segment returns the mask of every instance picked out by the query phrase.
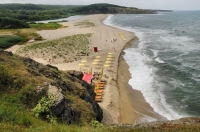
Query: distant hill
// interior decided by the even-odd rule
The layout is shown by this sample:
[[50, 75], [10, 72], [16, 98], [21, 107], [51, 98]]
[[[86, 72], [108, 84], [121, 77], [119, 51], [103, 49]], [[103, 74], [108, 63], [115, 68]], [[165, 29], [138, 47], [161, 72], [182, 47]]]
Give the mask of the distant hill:
[[154, 10], [145, 10], [131, 7], [127, 7], [110, 4], [106, 4], [104, 3], [102, 4], [93, 4], [84, 6], [82, 5], [45, 5], [25, 4], [0, 4], [0, 18], [3, 17], [8, 17], [28, 22], [32, 21], [36, 21], [53, 19], [64, 18], [68, 17], [72, 15], [81, 14], [153, 14], [157, 12]]
[[16, 10], [43, 10], [43, 8], [37, 5], [33, 4], [0, 4], [0, 9]]
[[91, 5], [76, 7], [72, 10], [72, 13], [79, 14], [154, 14], [157, 12], [154, 10], [145, 10], [132, 7], [127, 7], [121, 6], [110, 4], [91, 4]]

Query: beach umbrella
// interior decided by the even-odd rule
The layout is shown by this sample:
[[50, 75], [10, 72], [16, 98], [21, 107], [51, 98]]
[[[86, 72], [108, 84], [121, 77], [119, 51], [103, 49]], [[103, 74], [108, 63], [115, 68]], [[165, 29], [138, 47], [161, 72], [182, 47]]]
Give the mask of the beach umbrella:
[[81, 66], [83, 66], [85, 65], [81, 63], [80, 65], [79, 63], [80, 69], [81, 72]]
[[97, 65], [98, 63], [99, 62], [94, 62], [91, 64]]
[[84, 63], [88, 61], [87, 60], [83, 60], [80, 62]]
[[102, 67], [100, 74], [101, 75], [103, 75], [103, 69]]
[[91, 84], [92, 74], [84, 73], [84, 75], [82, 79], [83, 80], [84, 80], [89, 84]]
[[108, 58], [105, 60], [109, 61], [113, 60], [113, 58]]
[[94, 62], [99, 62], [100, 60], [99, 59], [95, 59]]
[[108, 55], [107, 58], [112, 58], [113, 56], [112, 55]]
[[80, 64], [79, 65], [79, 66], [83, 66], [86, 65], [82, 63]]
[[110, 67], [110, 65], [106, 65], [108, 64], [105, 65], [103, 66], [107, 68]]
[[112, 55], [114, 53], [109, 52], [108, 55]]
[[109, 64], [113, 62], [110, 61], [106, 61], [105, 63]]
[[92, 74], [92, 66], [90, 69], [90, 73]]
[[102, 57], [100, 56], [96, 56], [97, 59]]

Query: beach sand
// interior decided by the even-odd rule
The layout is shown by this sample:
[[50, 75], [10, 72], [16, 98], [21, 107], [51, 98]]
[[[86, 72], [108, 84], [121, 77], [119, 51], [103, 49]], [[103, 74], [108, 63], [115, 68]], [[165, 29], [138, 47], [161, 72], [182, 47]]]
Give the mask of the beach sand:
[[[132, 89], [128, 84], [128, 80], [130, 79], [130, 74], [128, 70], [128, 66], [122, 57], [121, 53], [125, 45], [130, 46], [136, 38], [134, 33], [126, 31], [105, 25], [101, 22], [109, 15], [89, 15], [81, 19], [74, 21], [60, 23], [64, 26], [69, 28], [62, 28], [55, 30], [43, 30], [38, 32], [42, 37], [48, 41], [61, 38], [66, 36], [70, 36], [78, 34], [84, 34], [91, 33], [92, 35], [89, 39], [91, 48], [98, 47], [99, 51], [97, 52], [92, 52], [87, 56], [81, 56], [81, 59], [77, 61], [73, 61], [70, 63], [51, 63], [51, 65], [58, 67], [58, 69], [63, 71], [70, 70], [83, 70], [81, 71], [86, 72], [92, 68], [92, 72], [100, 72], [102, 67], [104, 69], [104, 73], [103, 79], [108, 80], [104, 90], [103, 95], [103, 100], [99, 104], [103, 110], [104, 116], [102, 123], [109, 124], [126, 123], [131, 124], [139, 122], [147, 118], [143, 117], [150, 117], [158, 119], [162, 119], [162, 117], [155, 113], [151, 107], [145, 102], [144, 98], [140, 92]], [[29, 54], [28, 58], [29, 57], [41, 63], [46, 64], [50, 63], [44, 58], [42, 54], [38, 53], [36, 57]], [[15, 53], [22, 47], [33, 44], [32, 43], [21, 46], [17, 45], [6, 50]], [[75, 26], [79, 22], [90, 22], [95, 24], [95, 26], [87, 25], [83, 25]], [[106, 64], [106, 60], [108, 56], [108, 53], [112, 53], [111, 63]], [[93, 65], [93, 63], [96, 58], [96, 56], [100, 56], [99, 60], [98, 65]], [[84, 65], [80, 67], [79, 64], [82, 63], [81, 60], [85, 60], [88, 62], [84, 62]], [[109, 65], [109, 67], [104, 67], [104, 65]], [[114, 43], [113, 39], [117, 40]], [[50, 54], [45, 55], [50, 57]], [[25, 54], [20, 54], [23, 56]]]

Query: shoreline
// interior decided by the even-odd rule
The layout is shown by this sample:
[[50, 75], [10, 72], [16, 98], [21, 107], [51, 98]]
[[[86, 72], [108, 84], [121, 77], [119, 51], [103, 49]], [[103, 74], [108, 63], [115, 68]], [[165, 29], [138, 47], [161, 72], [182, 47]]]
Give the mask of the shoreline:
[[[108, 81], [104, 90], [103, 100], [99, 104], [103, 111], [103, 117], [104, 117], [102, 122], [105, 124], [117, 124], [122, 123], [133, 124], [140, 117], [141, 118], [140, 110], [137, 110], [135, 105], [134, 107], [132, 101], [140, 101], [141, 99], [137, 100], [131, 98], [133, 94], [139, 95], [137, 96], [141, 98], [143, 97], [137, 93], [129, 86], [128, 81], [130, 78], [130, 73], [128, 70], [128, 66], [123, 58], [122, 59], [123, 50], [128, 47], [132, 46], [133, 41], [131, 40], [136, 40], [137, 38], [134, 33], [114, 27], [106, 25], [102, 22], [109, 16], [107, 15], [98, 15], [89, 15], [75, 21], [60, 23], [64, 26], [68, 26], [68, 28], [63, 28], [55, 30], [43, 30], [37, 32], [46, 40], [44, 41], [49, 41], [61, 38], [67, 36], [72, 36], [78, 34], [85, 34], [90, 33], [93, 35], [90, 39], [91, 47], [97, 47], [102, 50], [95, 52], [91, 52], [89, 56], [82, 56], [80, 60], [68, 63], [61, 63], [50, 64], [59, 68], [58, 69], [63, 71], [70, 70], [80, 70], [84, 72], [91, 68], [96, 72], [99, 72], [104, 67], [104, 74], [109, 76], [109, 78], [102, 78]], [[31, 52], [29, 57], [44, 65], [49, 64], [45, 59], [41, 53], [36, 55], [39, 57], [31, 56]], [[75, 26], [76, 22], [81, 22], [83, 21], [90, 21], [96, 25], [93, 27], [85, 27]], [[104, 65], [106, 61], [107, 56], [111, 51], [113, 54], [113, 58], [111, 66], [109, 68], [105, 68]], [[102, 68], [98, 69], [95, 65], [92, 64], [96, 56], [101, 56], [99, 66]], [[6, 50], [15, 53], [20, 47], [24, 47], [25, 45], [19, 46], [21, 45], [16, 45]], [[82, 60], [87, 60], [84, 67], [80, 67], [81, 59]], [[115, 37], [117, 40], [116, 42], [112, 42]], [[51, 55], [52, 54], [47, 54], [46, 56]], [[128, 103], [126, 106], [124, 102]], [[27, 45], [33, 45], [31, 43]], [[126, 87], [123, 90], [122, 87]], [[122, 37], [124, 35], [125, 39]], [[120, 74], [120, 72], [125, 74]], [[147, 107], [149, 111], [150, 108]], [[129, 110], [129, 112], [126, 111]]]
[[129, 85], [128, 82], [131, 78], [131, 75], [129, 71], [129, 67], [125, 60], [124, 61], [123, 55], [125, 54], [124, 51], [125, 50], [128, 48], [138, 48], [138, 39], [136, 36], [135, 38], [126, 44], [120, 55], [119, 61], [118, 74], [118, 81], [120, 97], [119, 99], [120, 113], [119, 122], [123, 124], [136, 124], [144, 122], [160, 121], [164, 121], [168, 120], [164, 117], [155, 112], [154, 111], [152, 107], [145, 101], [144, 97], [141, 92], [132, 88], [133, 87]]

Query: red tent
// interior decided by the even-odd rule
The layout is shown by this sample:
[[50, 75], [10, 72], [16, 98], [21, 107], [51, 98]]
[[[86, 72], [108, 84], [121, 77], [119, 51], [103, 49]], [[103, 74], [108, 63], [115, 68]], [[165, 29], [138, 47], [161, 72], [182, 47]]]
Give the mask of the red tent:
[[82, 79], [83, 80], [87, 82], [89, 85], [91, 83], [92, 75], [93, 74], [84, 73], [84, 75]]

